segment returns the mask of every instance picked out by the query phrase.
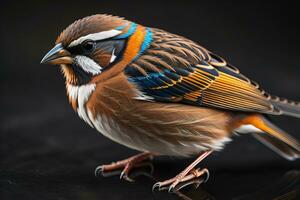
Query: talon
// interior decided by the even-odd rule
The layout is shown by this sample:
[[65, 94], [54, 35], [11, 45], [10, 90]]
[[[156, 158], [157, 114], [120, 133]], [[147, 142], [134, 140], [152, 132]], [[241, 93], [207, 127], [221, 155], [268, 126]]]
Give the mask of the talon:
[[174, 189], [177, 184], [173, 184], [169, 187], [168, 192], [170, 193], [174, 192]]
[[130, 178], [128, 175], [124, 174], [122, 177], [123, 179], [129, 182], [135, 182], [135, 180]]
[[153, 185], [152, 190], [152, 191], [156, 191], [155, 190], [157, 187], [160, 192], [161, 184], [160, 182], [157, 182]]
[[130, 178], [129, 176], [125, 176], [123, 177], [126, 181], [131, 182], [135, 182], [135, 180]]
[[[195, 178], [203, 177], [201, 176], [204, 174], [206, 174], [206, 178], [204, 180], [207, 181], [209, 177], [209, 171], [205, 168], [201, 170], [200, 168], [196, 169], [194, 169], [195, 166], [206, 157], [213, 152], [211, 151], [207, 151], [203, 153], [196, 159], [196, 160], [187, 167], [179, 174], [173, 178], [154, 184], [152, 190], [153, 190], [157, 187], [159, 187], [159, 189], [164, 189], [164, 188], [168, 189], [169, 192], [174, 192], [174, 188], [176, 190], [175, 192], [189, 184], [189, 182], [186, 184], [184, 184], [185, 183], [194, 179]], [[202, 181], [196, 186], [198, 187], [201, 182], [203, 182], [203, 178]], [[181, 184], [183, 183], [183, 185], [181, 188], [180, 185]], [[179, 187], [176, 188], [177, 184]]]
[[123, 179], [129, 182], [133, 182], [136, 180], [131, 179], [126, 172], [126, 171], [123, 170], [121, 174], [120, 175], [120, 179]]
[[176, 178], [174, 182], [169, 186], [168, 192], [173, 192], [174, 188], [177, 186], [181, 179], [182, 178], [177, 177], [179, 178]]
[[[202, 182], [206, 182], [209, 178], [209, 173], [208, 169], [205, 168], [201, 170], [200, 168], [196, 169], [192, 169], [189, 173], [185, 174], [182, 173], [173, 178], [169, 179], [165, 181], [154, 184], [152, 190], [159, 186], [159, 191], [162, 190], [167, 189], [169, 193], [174, 192], [175, 192], [188, 185], [191, 184], [194, 178], [199, 178], [201, 177], [201, 181], [199, 181], [197, 182], [199, 183], [195, 184], [196, 189]], [[205, 175], [204, 179], [202, 176]]]
[[210, 176], [209, 170], [205, 168], [204, 167], [203, 171], [206, 175], [206, 179], [205, 177], [204, 182], [207, 182]]
[[95, 176], [98, 176], [100, 172], [104, 173], [104, 171], [107, 172], [113, 172], [117, 170], [123, 170], [120, 176], [120, 179], [123, 178], [126, 180], [133, 182], [131, 181], [135, 181], [127, 176], [133, 167], [139, 166], [140, 163], [146, 159], [154, 155], [148, 152], [144, 152], [126, 159], [116, 162], [112, 162], [111, 164], [99, 166], [95, 169]]
[[120, 179], [122, 179], [124, 177], [125, 173], [125, 171], [123, 170], [120, 175]]
[[94, 172], [95, 176], [98, 177], [100, 172], [101, 174], [103, 171], [103, 165], [100, 166], [96, 167], [96, 168]]

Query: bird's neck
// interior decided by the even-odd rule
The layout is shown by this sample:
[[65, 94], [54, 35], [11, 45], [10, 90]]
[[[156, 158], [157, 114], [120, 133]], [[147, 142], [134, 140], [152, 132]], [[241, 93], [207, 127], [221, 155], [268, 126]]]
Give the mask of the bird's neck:
[[91, 84], [79, 85], [75, 85], [67, 83], [66, 82], [67, 95], [69, 99], [69, 101], [74, 110], [76, 111], [82, 106], [84, 106], [89, 99], [89, 98], [96, 88], [96, 84], [92, 83]]
[[125, 49], [122, 57], [119, 62], [118, 62], [108, 70], [101, 73], [101, 76], [96, 76], [90, 81], [94, 83], [102, 82], [113, 77], [118, 75], [123, 72], [126, 66], [127, 66], [139, 57], [149, 46], [152, 40], [152, 34], [151, 29], [140, 25], [138, 25], [135, 31], [130, 37], [128, 40], [127, 45]]

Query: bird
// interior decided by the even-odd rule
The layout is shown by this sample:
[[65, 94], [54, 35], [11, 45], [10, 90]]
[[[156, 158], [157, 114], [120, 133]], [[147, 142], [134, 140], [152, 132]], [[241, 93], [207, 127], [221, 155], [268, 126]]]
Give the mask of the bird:
[[96, 173], [122, 170], [121, 178], [131, 181], [129, 174], [131, 170], [145, 160], [164, 155], [182, 158], [194, 156], [199, 156], [180, 173], [172, 178], [155, 183], [153, 189], [160, 189], [164, 187], [171, 191], [180, 183], [194, 178], [203, 177], [207, 178], [209, 173], [207, 168], [196, 168], [199, 163], [214, 152], [223, 150], [226, 144], [230, 142], [235, 134], [245, 135], [250, 134], [280, 155], [290, 161], [298, 159], [300, 155], [300, 145], [296, 139], [272, 123], [268, 116], [275, 115], [285, 115], [300, 118], [300, 103], [269, 94], [254, 81], [248, 78], [226, 60], [195, 42], [182, 36], [165, 31], [161, 29], [144, 26], [117, 16], [104, 14], [96, 14], [79, 19], [71, 24], [59, 34], [54, 46], [44, 57], [40, 62], [44, 64], [58, 65], [64, 75], [67, 94], [70, 104], [81, 119], [106, 137], [117, 143], [138, 151], [139, 154], [123, 160], [102, 165], [96, 168]]

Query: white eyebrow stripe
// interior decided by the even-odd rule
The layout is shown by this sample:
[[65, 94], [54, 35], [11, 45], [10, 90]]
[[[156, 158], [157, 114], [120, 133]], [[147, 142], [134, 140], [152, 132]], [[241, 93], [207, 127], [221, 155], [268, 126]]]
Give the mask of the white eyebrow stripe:
[[88, 40], [93, 40], [93, 41], [106, 39], [109, 38], [119, 35], [119, 34], [123, 32], [122, 31], [116, 30], [112, 29], [114, 30], [104, 31], [96, 33], [89, 34], [85, 36], [83, 36], [77, 39], [70, 43], [69, 47], [72, 47], [82, 43], [83, 41]]

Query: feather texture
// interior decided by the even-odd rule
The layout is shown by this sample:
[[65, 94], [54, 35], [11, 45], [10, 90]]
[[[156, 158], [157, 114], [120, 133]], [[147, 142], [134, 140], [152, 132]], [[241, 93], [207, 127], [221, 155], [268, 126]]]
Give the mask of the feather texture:
[[94, 127], [103, 134], [111, 139], [128, 147], [141, 151], [149, 151], [159, 155], [165, 155], [188, 156], [210, 149], [221, 150], [226, 143], [230, 141], [231, 131], [229, 126], [232, 117], [229, 112], [224, 112], [212, 109], [172, 103], [165, 103], [136, 100], [135, 96], [137, 92], [134, 86], [127, 81], [127, 77], [122, 73], [112, 78], [97, 84], [96, 88], [86, 104], [86, 109], [92, 114], [88, 116]]
[[266, 114], [282, 114], [282, 104], [274, 103], [270, 95], [260, 88], [258, 84], [241, 74], [238, 69], [227, 63], [224, 59], [209, 51], [194, 42], [180, 36], [157, 29], [152, 29], [152, 33], [153, 40], [148, 49], [136, 60], [126, 67], [125, 72], [130, 82], [134, 84], [145, 94], [152, 97], [157, 101], [170, 102], [186, 103], [194, 105], [211, 107], [238, 111], [268, 113]]
[[[67, 49], [75, 62], [70, 65], [62, 63], [62, 69], [66, 78], [67, 90], [70, 102], [81, 118], [109, 138], [128, 147], [141, 151], [147, 151], [160, 155], [167, 155], [186, 156], [212, 150], [221, 150], [234, 131], [243, 133], [256, 132], [256, 138], [263, 142], [282, 155], [290, 160], [299, 158], [300, 146], [296, 140], [267, 121], [258, 113], [273, 114], [283, 114], [300, 117], [300, 103], [274, 97], [268, 94], [255, 82], [242, 75], [238, 69], [231, 65], [223, 58], [207, 50], [189, 39], [158, 29], [150, 28], [116, 17], [105, 15], [94, 15], [77, 21], [64, 30], [56, 41]], [[87, 38], [100, 41], [94, 42], [92, 51], [82, 51]], [[76, 45], [72, 47], [68, 46], [74, 41]]]

